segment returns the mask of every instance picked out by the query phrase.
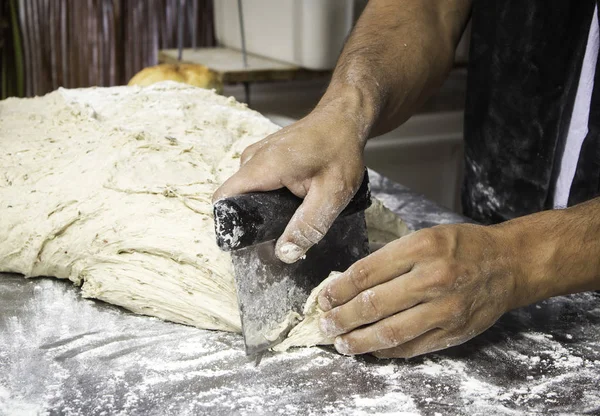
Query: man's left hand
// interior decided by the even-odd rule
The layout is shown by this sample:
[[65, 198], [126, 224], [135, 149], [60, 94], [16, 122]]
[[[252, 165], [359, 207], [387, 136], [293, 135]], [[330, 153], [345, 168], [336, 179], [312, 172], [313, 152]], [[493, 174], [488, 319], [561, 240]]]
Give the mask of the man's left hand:
[[342, 354], [359, 354], [371, 352], [378, 357], [411, 357], [460, 344], [483, 332], [497, 321], [499, 317], [519, 303], [515, 298], [518, 293], [518, 273], [513, 266], [515, 256], [501, 226], [490, 227], [466, 224], [439, 226], [419, 231], [395, 241], [356, 263], [322, 290], [318, 299], [320, 307], [326, 312], [321, 321], [321, 331], [335, 338], [335, 348]]

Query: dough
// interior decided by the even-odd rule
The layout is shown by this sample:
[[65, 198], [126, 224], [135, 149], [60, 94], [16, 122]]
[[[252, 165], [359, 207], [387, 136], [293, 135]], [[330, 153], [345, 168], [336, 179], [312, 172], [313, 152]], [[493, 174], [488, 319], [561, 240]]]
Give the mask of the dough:
[[339, 276], [342, 273], [334, 271], [320, 284], [312, 290], [307, 300], [303, 310], [303, 320], [296, 325], [290, 332], [285, 340], [272, 349], [276, 351], [285, 351], [293, 346], [306, 346], [325, 345], [333, 343], [333, 339], [326, 336], [320, 331], [319, 324], [319, 320], [323, 312], [320, 308], [317, 301], [318, 295], [324, 286]]
[[30, 99], [10, 99], [0, 102], [0, 239], [0, 271], [21, 273], [27, 277], [50, 276], [70, 280], [81, 287], [83, 296], [116, 304], [135, 312], [202, 328], [239, 332], [241, 328], [230, 257], [216, 246], [213, 226], [211, 196], [217, 186], [237, 170], [241, 153], [245, 147], [278, 130], [278, 126], [233, 99], [220, 96], [211, 91], [165, 81], [148, 87], [124, 87], [59, 90], [42, 97]]
[[384, 206], [382, 202], [376, 198], [372, 198], [372, 205], [365, 211], [365, 215], [368, 228], [368, 239], [371, 244], [383, 245], [410, 233], [410, 231], [405, 223], [395, 214]]

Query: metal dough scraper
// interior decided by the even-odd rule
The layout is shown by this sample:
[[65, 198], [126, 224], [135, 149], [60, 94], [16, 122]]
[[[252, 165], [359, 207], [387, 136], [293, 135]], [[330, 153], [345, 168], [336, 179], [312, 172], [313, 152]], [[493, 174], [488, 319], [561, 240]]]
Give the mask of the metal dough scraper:
[[275, 240], [282, 234], [287, 224], [302, 201], [285, 188], [276, 191], [252, 193], [221, 199], [214, 204], [214, 216], [217, 244], [222, 250], [231, 252], [243, 332], [247, 355], [255, 355], [281, 342], [297, 322], [310, 292], [333, 271], [344, 271], [352, 264], [369, 253], [364, 211], [371, 203], [367, 172], [364, 179], [360, 188], [352, 200], [336, 220], [323, 239], [309, 250], [304, 258], [293, 264], [286, 264], [275, 256]]

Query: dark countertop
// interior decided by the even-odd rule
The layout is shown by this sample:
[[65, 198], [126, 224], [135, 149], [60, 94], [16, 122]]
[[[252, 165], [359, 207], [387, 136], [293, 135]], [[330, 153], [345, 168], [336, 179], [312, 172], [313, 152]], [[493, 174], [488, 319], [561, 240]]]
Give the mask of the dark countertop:
[[[26, 280], [16, 275], [0, 275], [0, 414], [44, 414], [89, 415], [137, 414], [150, 415], [223, 414], [421, 414], [508, 415], [530, 413], [600, 414], [600, 294], [590, 293], [555, 298], [507, 314], [493, 327], [468, 343], [439, 353], [407, 360], [378, 360], [372, 357], [343, 357], [330, 348], [305, 348], [286, 353], [266, 355], [258, 368], [244, 356], [241, 335], [197, 329], [136, 315], [102, 302], [82, 299], [77, 288], [66, 282], [48, 278]], [[451, 213], [402, 187], [374, 174], [372, 178], [372, 190], [414, 229], [441, 223], [461, 222], [461, 217]]]

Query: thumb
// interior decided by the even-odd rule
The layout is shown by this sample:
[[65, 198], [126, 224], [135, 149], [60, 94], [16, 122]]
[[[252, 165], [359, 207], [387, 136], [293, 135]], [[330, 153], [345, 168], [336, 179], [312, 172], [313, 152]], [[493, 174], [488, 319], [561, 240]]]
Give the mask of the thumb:
[[272, 172], [274, 170], [265, 164], [257, 163], [249, 163], [241, 166], [239, 170], [222, 184], [213, 194], [212, 199], [213, 203], [220, 199], [236, 195], [252, 192], [263, 192], [278, 189], [282, 187], [280, 177]]
[[323, 238], [340, 213], [348, 203], [352, 196], [351, 192], [341, 196], [339, 192], [332, 192], [327, 186], [314, 184], [314, 181], [306, 197], [291, 219], [276, 245], [276, 256], [285, 263], [294, 263], [304, 255], [309, 249]]

